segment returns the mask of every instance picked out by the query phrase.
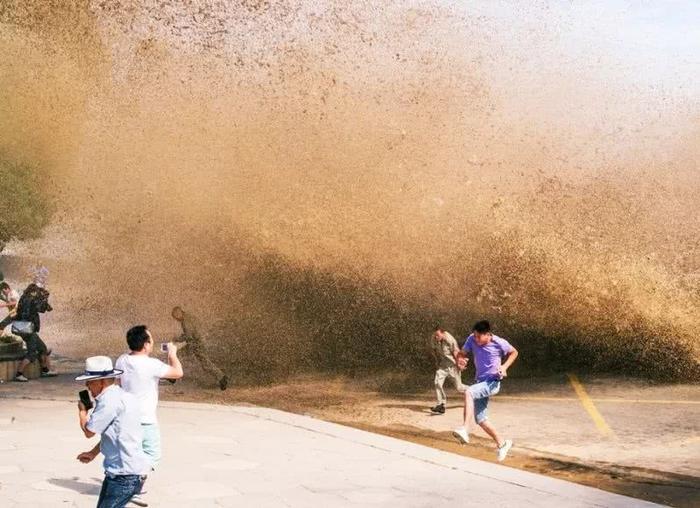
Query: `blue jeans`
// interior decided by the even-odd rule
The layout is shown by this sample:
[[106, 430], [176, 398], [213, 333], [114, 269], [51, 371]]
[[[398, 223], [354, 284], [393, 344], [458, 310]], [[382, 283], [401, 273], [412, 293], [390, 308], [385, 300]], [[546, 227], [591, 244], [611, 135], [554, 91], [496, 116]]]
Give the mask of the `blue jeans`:
[[106, 474], [103, 481], [97, 505], [97, 508], [124, 508], [134, 494], [138, 493], [141, 487], [142, 479], [141, 475], [116, 475]]
[[490, 396], [495, 395], [500, 391], [500, 381], [493, 380], [491, 381], [482, 381], [470, 386], [468, 390], [474, 401], [474, 417], [477, 424], [480, 424], [488, 419], [487, 414], [487, 409]]

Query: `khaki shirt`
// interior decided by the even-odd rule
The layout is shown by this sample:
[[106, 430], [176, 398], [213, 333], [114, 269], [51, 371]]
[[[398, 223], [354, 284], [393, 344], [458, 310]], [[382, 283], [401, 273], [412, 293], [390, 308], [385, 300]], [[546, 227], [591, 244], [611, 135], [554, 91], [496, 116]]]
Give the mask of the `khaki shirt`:
[[460, 350], [455, 338], [447, 332], [444, 332], [445, 337], [439, 342], [435, 340], [434, 335], [430, 337], [433, 352], [438, 362], [440, 368], [447, 368], [455, 366], [456, 362], [454, 358], [454, 353]]
[[183, 332], [178, 340], [188, 343], [188, 349], [192, 350], [202, 345], [202, 340], [198, 330], [198, 326], [194, 317], [190, 313], [183, 312], [184, 316], [183, 320], [180, 324]]

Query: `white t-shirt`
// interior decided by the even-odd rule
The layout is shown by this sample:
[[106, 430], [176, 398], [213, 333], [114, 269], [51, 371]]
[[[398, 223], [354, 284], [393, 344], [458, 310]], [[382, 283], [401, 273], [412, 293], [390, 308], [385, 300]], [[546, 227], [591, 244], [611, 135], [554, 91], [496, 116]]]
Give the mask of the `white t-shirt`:
[[138, 399], [141, 411], [141, 423], [148, 424], [158, 423], [156, 412], [158, 401], [158, 389], [159, 379], [165, 375], [170, 367], [158, 359], [143, 355], [122, 354], [116, 362], [115, 369], [124, 371], [120, 378], [121, 385], [124, 390], [132, 394]]
[[14, 302], [15, 306], [16, 305], [20, 298], [20, 297], [19, 293], [15, 290], [14, 289], [10, 289], [9, 293], [6, 298], [4, 293], [0, 292], [0, 300], [5, 301], [3, 302], [9, 303]]

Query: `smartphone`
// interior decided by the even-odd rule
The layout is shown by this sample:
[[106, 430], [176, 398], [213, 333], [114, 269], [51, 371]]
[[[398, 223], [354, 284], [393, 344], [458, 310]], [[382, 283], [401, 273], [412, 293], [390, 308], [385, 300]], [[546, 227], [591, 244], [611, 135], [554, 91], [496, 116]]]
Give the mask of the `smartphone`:
[[88, 390], [83, 390], [79, 392], [79, 396], [80, 400], [85, 407], [88, 410], [92, 408], [93, 406]]
[[168, 344], [166, 343], [161, 343], [160, 348], [161, 352], [167, 353], [168, 351]]

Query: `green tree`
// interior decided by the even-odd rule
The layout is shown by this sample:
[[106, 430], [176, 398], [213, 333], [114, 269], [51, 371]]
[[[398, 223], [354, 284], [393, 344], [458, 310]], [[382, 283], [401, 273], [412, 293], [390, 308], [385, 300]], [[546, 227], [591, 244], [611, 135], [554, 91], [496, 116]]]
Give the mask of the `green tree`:
[[36, 170], [28, 165], [11, 163], [0, 157], [0, 253], [8, 241], [15, 239], [21, 240], [30, 239], [38, 237], [43, 227], [48, 223], [50, 216], [50, 207], [47, 199], [42, 191]]

